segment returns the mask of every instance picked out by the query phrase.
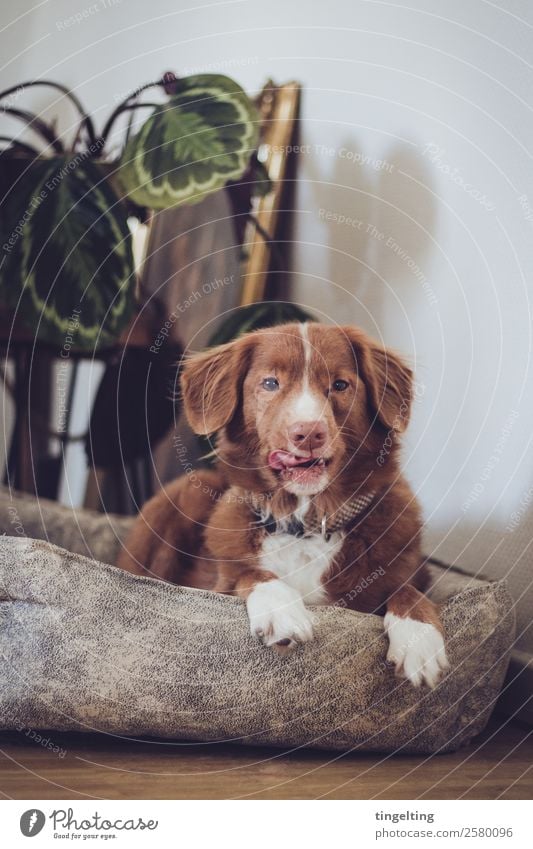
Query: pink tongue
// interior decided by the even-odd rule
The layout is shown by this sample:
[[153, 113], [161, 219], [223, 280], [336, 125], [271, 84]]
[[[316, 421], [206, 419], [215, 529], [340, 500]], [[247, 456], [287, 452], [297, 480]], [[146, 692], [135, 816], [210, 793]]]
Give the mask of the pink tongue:
[[289, 452], [277, 450], [270, 453], [268, 459], [268, 463], [270, 467], [277, 470], [281, 470], [285, 468], [297, 466], [307, 462], [311, 459], [311, 455], [304, 457], [297, 457]]

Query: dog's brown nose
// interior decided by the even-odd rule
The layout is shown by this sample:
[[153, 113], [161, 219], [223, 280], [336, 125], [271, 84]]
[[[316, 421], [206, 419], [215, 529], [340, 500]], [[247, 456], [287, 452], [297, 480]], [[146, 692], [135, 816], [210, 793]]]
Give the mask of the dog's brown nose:
[[324, 421], [313, 421], [309, 422], [302, 422], [296, 423], [289, 427], [288, 434], [290, 440], [295, 447], [302, 449], [311, 451], [323, 447], [327, 439], [328, 433], [327, 426]]

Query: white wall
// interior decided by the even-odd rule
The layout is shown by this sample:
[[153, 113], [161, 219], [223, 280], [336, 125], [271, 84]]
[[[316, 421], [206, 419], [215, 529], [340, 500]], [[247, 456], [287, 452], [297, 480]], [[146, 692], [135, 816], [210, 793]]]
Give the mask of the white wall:
[[[297, 238], [292, 296], [332, 320], [358, 323], [413, 358], [423, 390], [407, 440], [406, 468], [421, 497], [429, 524], [428, 544], [443, 537], [458, 522], [474, 530], [487, 521], [491, 527], [504, 528], [532, 481], [533, 382], [530, 374], [533, 249], [533, 9], [527, 0], [508, 0], [501, 6], [481, 0], [412, 0], [408, 3], [350, 0], [316, 4], [307, 0], [194, 3], [189, 0], [97, 0], [96, 4], [59, 0], [18, 4], [3, 16], [24, 16], [3, 31], [4, 85], [32, 76], [50, 77], [71, 86], [101, 121], [123, 94], [165, 70], [218, 70], [232, 75], [252, 92], [267, 78], [302, 80], [304, 92], [300, 143], [310, 146], [301, 156], [296, 204]], [[38, 91], [24, 101], [53, 112], [53, 95]], [[354, 226], [331, 219], [331, 215], [360, 219]], [[87, 16], [80, 22], [64, 23], [78, 12]]]

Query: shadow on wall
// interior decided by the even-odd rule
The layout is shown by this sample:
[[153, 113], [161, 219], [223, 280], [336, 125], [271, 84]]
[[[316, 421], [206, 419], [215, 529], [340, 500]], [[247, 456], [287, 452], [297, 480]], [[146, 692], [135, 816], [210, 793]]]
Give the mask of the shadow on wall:
[[354, 137], [347, 137], [337, 148], [328, 182], [324, 182], [324, 172], [318, 173], [316, 161], [309, 162], [309, 173], [314, 182], [319, 215], [329, 230], [324, 241], [330, 246], [328, 277], [332, 282], [347, 288], [364, 303], [370, 314], [362, 324], [375, 335], [377, 327], [383, 330], [397, 296], [409, 318], [409, 307], [415, 308], [422, 298], [431, 298], [432, 292], [427, 274], [428, 260], [434, 248], [432, 238], [436, 223], [435, 200], [431, 192], [432, 178], [427, 161], [417, 152], [416, 144], [397, 143], [386, 152], [385, 158], [378, 159], [364, 153]]

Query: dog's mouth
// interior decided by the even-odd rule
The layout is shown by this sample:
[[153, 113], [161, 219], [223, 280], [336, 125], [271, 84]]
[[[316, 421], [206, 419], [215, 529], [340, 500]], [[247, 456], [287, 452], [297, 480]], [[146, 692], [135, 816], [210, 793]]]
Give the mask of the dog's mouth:
[[324, 474], [332, 459], [321, 456], [315, 457], [311, 454], [301, 456], [284, 450], [277, 450], [270, 452], [268, 458], [268, 463], [269, 467], [278, 473], [285, 480], [304, 485], [314, 485]]

